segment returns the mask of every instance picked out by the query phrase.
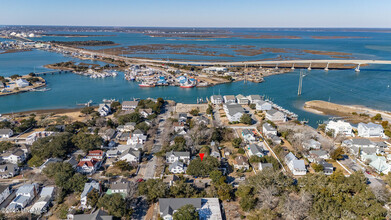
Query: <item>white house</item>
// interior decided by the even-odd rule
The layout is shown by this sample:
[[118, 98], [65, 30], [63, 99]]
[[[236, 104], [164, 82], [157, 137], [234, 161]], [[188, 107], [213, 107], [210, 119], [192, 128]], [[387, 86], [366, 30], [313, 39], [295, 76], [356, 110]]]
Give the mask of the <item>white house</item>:
[[105, 152], [101, 150], [93, 150], [89, 151], [87, 156], [85, 157], [88, 159], [94, 159], [92, 158], [99, 160], [103, 160], [105, 157]]
[[137, 150], [130, 148], [129, 150], [125, 151], [119, 156], [119, 160], [123, 160], [130, 163], [138, 163], [140, 161], [141, 157], [141, 152]]
[[268, 123], [264, 123], [262, 126], [262, 130], [263, 134], [267, 136], [272, 135], [277, 135], [277, 129], [272, 126]]
[[159, 213], [161, 217], [165, 220], [173, 220], [173, 216], [176, 211], [185, 205], [191, 204], [197, 211], [199, 215], [199, 219], [204, 220], [223, 220], [220, 206], [221, 206], [218, 198], [159, 198]]
[[261, 101], [262, 101], [262, 97], [259, 95], [250, 95], [247, 97], [251, 104], [255, 104]]
[[266, 156], [265, 155], [265, 153], [264, 153], [262, 148], [255, 144], [250, 144], [248, 147], [248, 152], [249, 156], [253, 156], [254, 155], [260, 157]]
[[248, 129], [243, 129], [242, 132], [242, 136], [247, 142], [251, 142], [256, 140], [254, 133], [252, 131]]
[[148, 116], [153, 114], [153, 113], [152, 109], [141, 109], [140, 112], [141, 116], [145, 118], [149, 117]]
[[34, 184], [26, 184], [22, 186], [17, 190], [15, 199], [7, 206], [6, 210], [9, 211], [13, 212], [15, 211], [24, 209], [35, 197], [37, 194], [37, 186]]
[[376, 172], [380, 174], [380, 173], [387, 174], [389, 173], [391, 169], [391, 165], [387, 163], [385, 158], [383, 157], [379, 157], [375, 160], [370, 162], [369, 165], [370, 166], [376, 170]]
[[363, 123], [359, 123], [358, 126], [358, 136], [363, 137], [369, 138], [374, 137], [379, 137], [383, 138], [385, 137], [384, 132], [384, 130], [382, 126], [378, 124], [375, 124], [371, 122], [367, 124]]
[[211, 98], [211, 103], [217, 105], [222, 104], [223, 102], [223, 97], [220, 95], [212, 95]]
[[106, 116], [110, 114], [111, 112], [111, 108], [106, 104], [100, 104], [98, 110], [98, 114], [99, 112], [100, 116]]
[[189, 163], [190, 159], [190, 152], [184, 152], [173, 151], [169, 152], [166, 152], [166, 162], [169, 163], [173, 163], [177, 161], [181, 161], [187, 164]]
[[311, 150], [310, 152], [309, 150], [309, 155], [308, 160], [311, 162], [321, 161], [324, 160], [329, 159], [329, 155], [326, 151], [322, 150]]
[[38, 215], [44, 213], [48, 210], [50, 204], [53, 198], [54, 192], [54, 187], [44, 187], [41, 191], [39, 200], [35, 202], [33, 206], [29, 209], [30, 213], [33, 213]]
[[101, 164], [100, 161], [94, 158], [90, 159], [83, 159], [77, 164], [76, 171], [80, 173], [87, 174], [92, 174], [96, 172], [100, 167]]
[[249, 169], [249, 165], [247, 157], [243, 156], [242, 157], [241, 155], [236, 157], [233, 163], [234, 164], [234, 168], [237, 169], [242, 169], [247, 170]]
[[9, 138], [13, 135], [13, 131], [10, 129], [0, 129], [0, 139], [5, 138]]
[[0, 204], [4, 202], [8, 197], [10, 194], [10, 186], [8, 185], [0, 185]]
[[26, 144], [31, 145], [36, 141], [41, 138], [47, 137], [52, 135], [56, 133], [55, 132], [49, 131], [37, 131], [39, 132], [35, 132], [29, 135], [26, 139]]
[[286, 116], [283, 112], [274, 109], [266, 111], [266, 119], [274, 122], [286, 122], [287, 120]]
[[257, 101], [256, 104], [256, 110], [259, 111], [268, 111], [272, 109], [272, 107], [271, 103], [261, 100], [262, 101]]
[[309, 140], [304, 142], [303, 144], [303, 148], [308, 150], [312, 149], [319, 150], [321, 147], [321, 143], [313, 139], [309, 139]]
[[14, 81], [16, 82], [15, 83], [18, 87], [23, 88], [29, 86], [30, 84], [27, 80], [23, 79], [18, 79]]
[[175, 174], [184, 173], [186, 172], [186, 168], [185, 164], [177, 160], [173, 163], [169, 165], [169, 170], [170, 172]]
[[350, 124], [341, 120], [337, 120], [339, 121], [329, 121], [329, 122], [326, 126], [325, 130], [327, 132], [332, 131], [335, 138], [337, 135], [341, 135], [350, 137], [353, 136], [352, 127]]
[[126, 111], [133, 110], [138, 106], [138, 101], [123, 101], [122, 104], [122, 110]]
[[240, 94], [236, 96], [237, 103], [241, 105], [248, 105], [249, 103], [249, 99], [248, 101], [247, 97], [244, 96]]
[[232, 104], [236, 103], [236, 99], [234, 95], [225, 95], [224, 97], [223, 95], [224, 103], [228, 104]]
[[98, 182], [93, 181], [89, 183], [85, 183], [84, 189], [80, 196], [81, 198], [81, 207], [86, 208], [92, 208], [87, 205], [87, 199], [88, 193], [89, 193], [94, 189], [98, 191], [100, 194], [101, 190], [100, 183]]
[[237, 104], [225, 104], [224, 103], [223, 108], [229, 121], [231, 122], [235, 122], [240, 121], [241, 118], [245, 112], [242, 106]]
[[306, 175], [307, 170], [306, 169], [305, 165], [304, 160], [299, 160], [291, 152], [285, 156], [285, 161], [288, 167], [294, 175]]
[[17, 149], [11, 152], [8, 152], [4, 153], [1, 155], [3, 159], [4, 160], [8, 162], [13, 164], [17, 164], [25, 161], [26, 160], [26, 156], [24, 151], [20, 149]]
[[127, 145], [144, 144], [147, 139], [147, 135], [143, 135], [145, 134], [140, 130], [139, 129], [135, 130], [132, 134], [131, 137], [129, 137], [127, 141]]

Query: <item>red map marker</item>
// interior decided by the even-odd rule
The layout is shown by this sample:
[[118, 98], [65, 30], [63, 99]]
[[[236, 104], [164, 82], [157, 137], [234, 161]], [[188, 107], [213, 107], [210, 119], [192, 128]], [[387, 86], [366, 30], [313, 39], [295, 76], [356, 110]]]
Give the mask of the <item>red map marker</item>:
[[199, 153], [199, 154], [201, 161], [202, 161], [204, 157], [204, 153]]

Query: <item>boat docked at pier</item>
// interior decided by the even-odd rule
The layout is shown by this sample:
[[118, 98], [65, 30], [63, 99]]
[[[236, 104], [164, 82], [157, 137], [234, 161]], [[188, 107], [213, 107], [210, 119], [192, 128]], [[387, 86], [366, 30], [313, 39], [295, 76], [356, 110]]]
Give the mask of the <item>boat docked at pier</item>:
[[194, 80], [192, 81], [188, 79], [184, 82], [182, 83], [180, 83], [180, 88], [192, 88], [196, 86], [196, 81]]
[[143, 82], [139, 84], [139, 87], [154, 87], [157, 86], [153, 83], [147, 82]]

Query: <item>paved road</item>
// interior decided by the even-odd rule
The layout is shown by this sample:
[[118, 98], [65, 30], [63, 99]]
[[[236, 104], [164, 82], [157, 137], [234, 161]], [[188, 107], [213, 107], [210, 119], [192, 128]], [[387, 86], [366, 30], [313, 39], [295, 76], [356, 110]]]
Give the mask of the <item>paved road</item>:
[[340, 162], [351, 170], [356, 172], [357, 171], [361, 171], [363, 172], [365, 177], [368, 178], [368, 183], [370, 187], [376, 187], [383, 186], [385, 183], [380, 179], [376, 177], [365, 172], [366, 168], [354, 159], [350, 158], [346, 158], [348, 159], [341, 160]]

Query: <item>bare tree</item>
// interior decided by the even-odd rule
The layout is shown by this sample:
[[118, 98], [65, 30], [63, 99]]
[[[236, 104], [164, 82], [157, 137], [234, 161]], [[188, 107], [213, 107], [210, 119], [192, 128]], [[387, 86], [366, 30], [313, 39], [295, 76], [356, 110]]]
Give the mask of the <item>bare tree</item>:
[[308, 212], [311, 206], [311, 197], [310, 195], [306, 193], [302, 193], [301, 195], [297, 195], [297, 194], [292, 193], [288, 195], [287, 194], [285, 202], [283, 206], [283, 215], [284, 215], [286, 219], [291, 220], [304, 219], [308, 214]]

